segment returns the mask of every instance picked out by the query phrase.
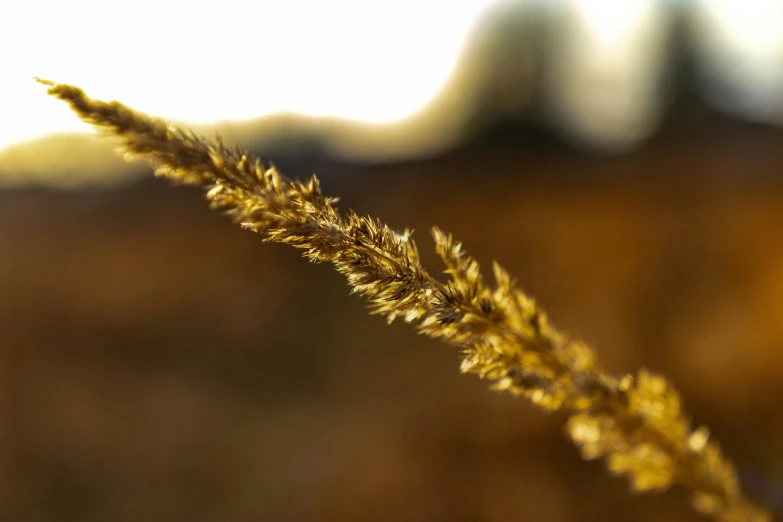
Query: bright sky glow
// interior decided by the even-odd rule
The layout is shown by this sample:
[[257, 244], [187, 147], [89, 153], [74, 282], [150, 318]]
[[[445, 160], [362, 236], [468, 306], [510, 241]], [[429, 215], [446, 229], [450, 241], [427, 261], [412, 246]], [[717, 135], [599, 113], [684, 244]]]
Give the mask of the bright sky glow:
[[550, 82], [552, 97], [556, 104], [559, 123], [582, 142], [613, 150], [627, 149], [647, 137], [654, 130], [660, 111], [657, 81], [660, 73], [666, 66], [665, 44], [667, 39], [666, 6], [656, 0], [565, 0], [563, 10], [558, 13], [564, 38], [556, 45], [557, 53], [554, 57]]
[[696, 26], [696, 41], [704, 61], [713, 73], [717, 74], [722, 84], [731, 87], [718, 94], [719, 101], [733, 110], [754, 119], [779, 123], [783, 122], [783, 34], [783, 3], [779, 0], [699, 0], [694, 11], [694, 19]]
[[601, 51], [605, 53], [614, 48], [621, 52], [623, 43], [627, 41], [630, 34], [639, 31], [641, 25], [647, 22], [658, 2], [654, 0], [571, 0], [574, 6], [581, 16], [585, 27], [596, 45], [602, 47]]
[[26, 0], [4, 3], [0, 10], [1, 87], [0, 92], [0, 148], [55, 132], [86, 129], [62, 103], [45, 96], [43, 88], [32, 81], [33, 76], [79, 85], [94, 97], [120, 100], [132, 107], [154, 115], [195, 124], [231, 120], [245, 120], [280, 112], [293, 112], [316, 116], [331, 116], [373, 123], [386, 123], [408, 117], [424, 106], [448, 80], [473, 20], [493, 0], [428, 1], [414, 0], [376, 1], [360, 0], [224, 0], [218, 3], [174, 0], [136, 0], [130, 3], [87, 1]]
[[740, 2], [733, 0], [702, 0], [697, 3], [699, 12], [720, 27], [716, 27], [716, 39], [728, 41], [739, 47], [743, 47], [757, 53], [764, 53], [780, 49], [783, 44], [781, 33], [783, 18], [783, 3], [778, 0], [744, 0]]

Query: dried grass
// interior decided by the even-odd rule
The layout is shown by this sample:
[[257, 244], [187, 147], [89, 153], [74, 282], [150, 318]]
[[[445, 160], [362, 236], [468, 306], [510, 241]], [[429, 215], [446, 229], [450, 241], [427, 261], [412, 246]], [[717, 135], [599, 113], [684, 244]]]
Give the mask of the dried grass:
[[369, 300], [373, 313], [384, 315], [390, 322], [399, 317], [423, 334], [456, 345], [464, 354], [461, 370], [492, 381], [494, 388], [523, 396], [547, 410], [563, 409], [571, 413], [565, 430], [586, 459], [604, 458], [611, 473], [628, 476], [634, 491], [664, 490], [677, 483], [692, 490], [694, 508], [721, 521], [769, 521], [771, 516], [742, 493], [734, 467], [704, 426], [694, 428], [682, 408], [679, 395], [664, 378], [644, 370], [618, 378], [606, 374], [596, 362], [594, 353], [587, 345], [556, 330], [533, 300], [517, 288], [511, 276], [498, 265], [493, 265], [495, 284], [486, 284], [478, 265], [451, 236], [434, 227], [432, 231], [438, 253], [447, 266], [448, 282], [437, 281], [423, 267], [410, 231], [397, 233], [378, 220], [353, 213], [339, 214], [334, 205], [337, 200], [322, 195], [316, 176], [305, 182], [290, 180], [241, 150], [226, 148], [218, 138], [215, 144], [119, 104], [90, 99], [77, 87], [38, 80], [48, 86], [48, 93], [68, 103], [81, 118], [119, 139], [127, 157], [141, 157], [156, 168], [156, 174], [178, 183], [203, 186], [211, 207], [222, 210], [241, 226], [262, 235], [265, 240], [286, 243], [304, 250], [304, 256], [314, 262], [329, 262], [346, 277], [353, 291]]

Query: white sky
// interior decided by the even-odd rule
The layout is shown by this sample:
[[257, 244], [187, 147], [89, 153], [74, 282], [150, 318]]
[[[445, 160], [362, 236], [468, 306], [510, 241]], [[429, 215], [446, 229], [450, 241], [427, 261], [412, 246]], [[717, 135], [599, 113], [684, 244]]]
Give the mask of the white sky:
[[228, 120], [243, 120], [279, 112], [294, 112], [317, 116], [334, 116], [374, 123], [392, 122], [415, 113], [435, 95], [449, 77], [473, 20], [493, 0], [383, 0], [223, 0], [219, 1], [137, 0], [130, 2], [83, 0], [11, 0], [0, 3], [0, 148], [54, 132], [86, 129], [64, 105], [45, 96], [43, 88], [31, 81], [33, 76], [79, 85], [94, 98], [117, 99], [134, 108], [157, 116], [196, 124]]
[[713, 98], [724, 108], [746, 118], [783, 125], [783, 0], [698, 0], [695, 4], [694, 17], [694, 42], [704, 65], [716, 77], [717, 83], [724, 89], [709, 89], [714, 92]]
[[379, 124], [395, 122], [412, 115], [432, 100], [450, 77], [467, 36], [483, 11], [490, 6], [520, 1], [560, 8], [561, 45], [549, 70], [551, 95], [560, 124], [570, 133], [609, 147], [632, 143], [654, 132], [661, 109], [657, 71], [667, 66], [666, 8], [676, 4], [692, 6], [694, 41], [705, 63], [735, 91], [726, 103], [742, 114], [783, 123], [783, 0], [220, 0], [133, 0], [129, 2], [86, 0], [0, 0], [0, 151], [13, 144], [56, 132], [88, 129], [62, 103], [44, 95], [44, 89], [32, 81], [33, 76], [79, 85], [95, 98], [114, 99], [153, 115], [192, 124], [209, 124], [227, 120], [246, 120], [281, 112], [334, 117]]

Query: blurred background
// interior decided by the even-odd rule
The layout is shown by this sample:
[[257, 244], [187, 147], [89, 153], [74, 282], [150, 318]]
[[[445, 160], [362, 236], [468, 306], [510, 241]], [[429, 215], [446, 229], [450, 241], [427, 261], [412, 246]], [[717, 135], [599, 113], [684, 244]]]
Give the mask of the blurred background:
[[747, 490], [780, 515], [783, 507], [783, 241], [783, 3], [776, 0], [350, 1], [224, 2], [217, 4], [136, 0], [133, 4], [31, 1], [0, 6], [0, 423], [0, 521], [282, 521], [492, 521], [700, 520], [678, 487], [664, 495], [631, 495], [626, 481], [611, 478], [600, 463], [582, 461], [561, 432], [565, 414], [545, 414], [524, 401], [489, 391], [486, 382], [460, 374], [457, 351], [372, 315], [329, 266], [308, 265], [293, 248], [265, 243], [207, 208], [197, 189], [172, 189], [141, 164], [130, 164], [30, 79], [34, 75], [79, 85], [94, 97], [114, 100], [251, 149], [294, 178], [318, 173], [327, 194], [341, 197], [341, 208], [379, 217], [397, 229], [415, 227], [426, 267], [440, 271], [427, 230], [436, 224], [455, 235], [486, 266], [497, 258], [544, 307], [556, 325], [595, 346], [607, 370], [619, 374], [647, 367], [672, 379], [695, 422], [707, 424], [736, 462]]

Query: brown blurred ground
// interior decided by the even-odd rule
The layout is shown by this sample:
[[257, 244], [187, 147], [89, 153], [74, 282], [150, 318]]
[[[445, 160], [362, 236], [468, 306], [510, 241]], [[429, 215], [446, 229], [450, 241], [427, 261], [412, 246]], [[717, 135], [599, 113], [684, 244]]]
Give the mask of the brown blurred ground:
[[[0, 521], [279, 521], [326, 522], [696, 520], [679, 488], [662, 496], [631, 496], [624, 481], [608, 477], [601, 464], [583, 462], [562, 434], [563, 414], [545, 415], [524, 401], [488, 391], [486, 383], [458, 373], [458, 356], [452, 348], [416, 336], [410, 328], [370, 316], [331, 267], [308, 265], [293, 249], [264, 243], [206, 208], [197, 192], [150, 180], [110, 192], [54, 193], [32, 190], [0, 194]], [[783, 133], [728, 123], [698, 112], [679, 114], [660, 138], [632, 156], [609, 159], [578, 155], [554, 143], [509, 145], [488, 141], [445, 158], [414, 164], [357, 169], [324, 177], [326, 192], [342, 196], [341, 208], [377, 215], [395, 227], [414, 226], [427, 267], [439, 271], [427, 230], [434, 223], [455, 234], [485, 265], [498, 258], [549, 311], [555, 324], [595, 345], [607, 369], [626, 373], [644, 365], [671, 377], [697, 422], [708, 424], [743, 470], [767, 486], [771, 503], [783, 477], [783, 418], [778, 412], [783, 388]]]

